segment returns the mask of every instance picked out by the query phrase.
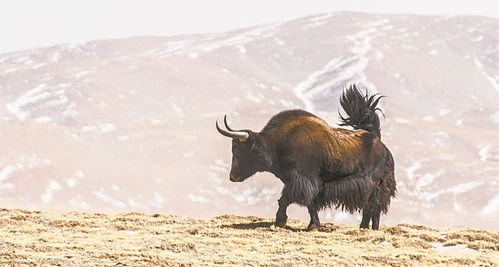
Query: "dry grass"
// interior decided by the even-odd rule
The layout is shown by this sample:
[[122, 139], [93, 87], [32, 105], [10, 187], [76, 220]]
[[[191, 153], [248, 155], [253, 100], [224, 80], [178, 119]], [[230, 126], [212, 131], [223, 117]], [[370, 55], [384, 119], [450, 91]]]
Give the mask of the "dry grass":
[[286, 229], [274, 228], [272, 220], [253, 217], [243, 217], [227, 215], [206, 219], [199, 219], [159, 214], [130, 213], [113, 215], [72, 212], [65, 214], [44, 213], [35, 211], [11, 210], [2, 209], [0, 213], [0, 265], [15, 265], [109, 266], [123, 266], [238, 265], [268, 266], [297, 265], [391, 265], [396, 266], [419, 265], [499, 265], [499, 232], [471, 229], [434, 229], [422, 226], [403, 224], [395, 226], [382, 226], [380, 231], [361, 230], [355, 225], [338, 225], [327, 223], [323, 225], [320, 231], [305, 231], [306, 222], [290, 220]]

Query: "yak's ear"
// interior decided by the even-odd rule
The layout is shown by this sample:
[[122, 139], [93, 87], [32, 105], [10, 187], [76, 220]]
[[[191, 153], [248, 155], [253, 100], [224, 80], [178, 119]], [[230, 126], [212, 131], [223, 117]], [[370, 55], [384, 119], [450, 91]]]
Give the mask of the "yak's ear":
[[242, 136], [235, 138], [242, 143], [247, 143], [250, 138], [251, 140], [250, 135], [251, 137], [251, 131], [240, 131], [241, 133], [245, 133], [247, 134]]
[[235, 138], [240, 142], [246, 144], [250, 144], [252, 143], [254, 138], [253, 137], [254, 133], [250, 130], [242, 130], [239, 132], [243, 132], [247, 134], [246, 136], [241, 136], [243, 137]]

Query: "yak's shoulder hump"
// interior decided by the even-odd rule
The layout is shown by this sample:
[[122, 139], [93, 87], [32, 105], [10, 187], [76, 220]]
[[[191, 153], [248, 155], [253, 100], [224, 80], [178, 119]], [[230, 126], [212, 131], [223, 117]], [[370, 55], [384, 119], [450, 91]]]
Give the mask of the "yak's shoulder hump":
[[276, 128], [282, 127], [291, 123], [294, 124], [298, 122], [302, 122], [311, 119], [317, 119], [322, 121], [323, 120], [309, 112], [299, 109], [292, 110], [286, 110], [279, 113], [275, 115], [271, 118], [261, 132], [268, 132]]

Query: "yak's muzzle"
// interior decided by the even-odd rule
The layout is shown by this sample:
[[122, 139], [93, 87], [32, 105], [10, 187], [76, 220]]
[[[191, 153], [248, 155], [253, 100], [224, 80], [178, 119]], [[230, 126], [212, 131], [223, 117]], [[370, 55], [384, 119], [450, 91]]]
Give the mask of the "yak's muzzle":
[[236, 177], [232, 175], [229, 176], [230, 181], [235, 182], [241, 182], [245, 179], [241, 179]]

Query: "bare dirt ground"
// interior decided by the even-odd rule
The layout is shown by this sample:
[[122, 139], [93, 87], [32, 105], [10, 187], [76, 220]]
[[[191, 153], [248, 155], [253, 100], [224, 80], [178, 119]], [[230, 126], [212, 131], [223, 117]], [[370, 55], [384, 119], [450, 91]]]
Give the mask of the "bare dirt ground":
[[434, 229], [423, 226], [401, 224], [394, 226], [382, 226], [380, 231], [359, 230], [357, 225], [340, 225], [325, 223], [319, 231], [306, 231], [306, 222], [289, 220], [287, 229], [274, 228], [272, 220], [255, 217], [244, 217], [229, 215], [203, 219], [157, 214], [130, 213], [113, 215], [73, 212], [61, 214], [32, 211], [0, 209], [0, 265], [23, 266], [49, 266], [53, 265], [70, 266], [157, 266], [242, 265], [265, 266], [299, 265], [303, 266], [318, 265], [390, 265], [394, 266], [421, 265], [470, 265], [499, 266], [499, 232], [474, 229]]

